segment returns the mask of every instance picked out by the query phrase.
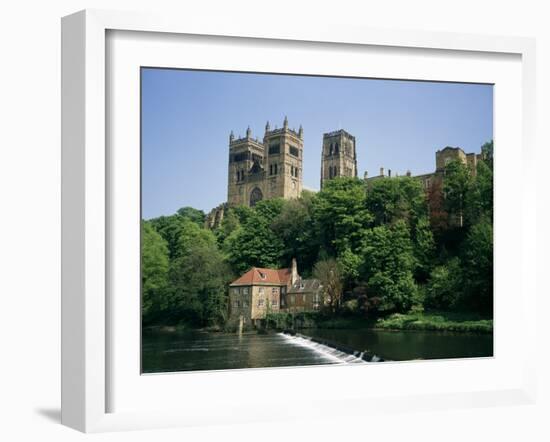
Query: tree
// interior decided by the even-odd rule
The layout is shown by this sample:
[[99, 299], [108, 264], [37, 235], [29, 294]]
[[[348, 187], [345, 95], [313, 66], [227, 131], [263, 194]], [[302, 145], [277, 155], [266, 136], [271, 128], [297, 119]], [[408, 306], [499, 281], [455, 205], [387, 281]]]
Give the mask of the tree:
[[225, 263], [212, 234], [208, 231], [213, 237], [209, 240], [204, 242], [204, 238], [196, 237], [189, 240], [186, 246], [186, 252], [173, 261], [170, 270], [170, 281], [174, 291], [172, 313], [178, 320], [200, 326], [209, 325], [222, 325], [226, 318], [227, 310], [227, 287], [232, 276], [228, 267]]
[[430, 227], [430, 223], [427, 217], [421, 217], [414, 228], [413, 249], [416, 260], [416, 267], [415, 276], [418, 281], [425, 281], [427, 278], [433, 265], [435, 254], [435, 243], [433, 234]]
[[188, 206], [181, 208], [177, 211], [178, 215], [191, 221], [197, 224], [201, 227], [205, 226], [204, 225], [205, 219], [205, 213], [201, 210], [196, 209]]
[[452, 310], [456, 309], [460, 304], [462, 293], [462, 286], [463, 276], [459, 258], [455, 257], [450, 259], [447, 263], [436, 267], [432, 271], [426, 289], [425, 306], [433, 309]]
[[491, 315], [493, 311], [493, 230], [492, 223], [487, 219], [482, 219], [479, 223], [475, 224], [470, 230], [462, 247], [463, 279], [465, 297], [464, 302], [466, 308], [473, 309], [483, 314]]
[[443, 187], [445, 198], [445, 208], [459, 228], [464, 226], [464, 212], [466, 199], [472, 188], [472, 178], [470, 170], [466, 164], [458, 160], [453, 160], [446, 167]]
[[415, 264], [412, 243], [407, 225], [402, 219], [392, 226], [381, 226], [375, 227], [366, 232], [362, 248], [363, 264], [360, 272], [362, 280], [366, 281], [369, 292], [372, 296], [380, 299], [379, 310], [384, 311], [408, 311], [413, 304], [418, 291], [413, 278], [413, 271]]
[[465, 218], [466, 224], [470, 226], [477, 223], [484, 217], [492, 220], [493, 214], [493, 172], [485, 162], [482, 160], [477, 163], [476, 175], [472, 182], [471, 189], [466, 198], [465, 211]]
[[445, 205], [442, 181], [439, 179], [434, 179], [431, 186], [429, 188], [427, 194], [427, 201], [430, 226], [436, 237], [440, 237], [449, 227], [448, 214], [445, 209]]
[[164, 306], [165, 299], [163, 299], [167, 291], [167, 281], [169, 265], [168, 250], [166, 242], [153, 228], [149, 222], [141, 221], [142, 235], [141, 267], [142, 289], [142, 313], [146, 321], [152, 316], [160, 311]]
[[224, 215], [219, 227], [215, 230], [215, 234], [219, 245], [221, 246], [227, 237], [232, 233], [239, 228], [241, 224], [239, 218], [237, 214], [233, 208], [226, 208]]
[[341, 270], [338, 264], [334, 258], [328, 258], [328, 259], [320, 261], [315, 264], [313, 272], [314, 278], [318, 279], [321, 282], [323, 294], [323, 304], [329, 308], [332, 313], [336, 312], [340, 305], [343, 290], [342, 281]]
[[198, 244], [203, 244], [211, 246], [216, 245], [216, 238], [212, 231], [209, 230], [186, 218], [183, 218], [180, 222], [176, 242], [176, 247], [173, 258], [173, 260], [190, 253], [190, 248], [195, 246]]
[[296, 258], [300, 265], [301, 273], [306, 275], [311, 274], [314, 264], [318, 258], [320, 241], [314, 216], [314, 205], [315, 193], [304, 191], [300, 198], [285, 201], [281, 211], [273, 220], [271, 227], [283, 244], [282, 262], [290, 263], [292, 258]]
[[488, 166], [491, 171], [493, 171], [493, 148], [494, 150], [493, 140], [489, 140], [491, 141], [484, 143], [481, 147], [481, 155], [482, 159], [487, 166]]
[[333, 256], [347, 249], [354, 251], [358, 248], [365, 231], [372, 220], [372, 216], [367, 209], [365, 204], [366, 198], [364, 182], [356, 178], [338, 177], [327, 182], [315, 199], [314, 211], [322, 243], [326, 250]]
[[409, 177], [395, 177], [393, 178], [375, 180], [368, 184], [366, 199], [366, 207], [374, 217], [374, 225], [393, 224], [399, 220], [403, 220], [412, 227], [420, 217], [426, 216], [427, 212], [426, 198], [421, 183], [416, 179]]
[[235, 273], [242, 274], [253, 266], [273, 268], [280, 266], [284, 250], [284, 244], [271, 228], [271, 223], [281, 212], [283, 203], [279, 200], [265, 200], [259, 202], [248, 215], [244, 223], [227, 237], [223, 246], [227, 259]]

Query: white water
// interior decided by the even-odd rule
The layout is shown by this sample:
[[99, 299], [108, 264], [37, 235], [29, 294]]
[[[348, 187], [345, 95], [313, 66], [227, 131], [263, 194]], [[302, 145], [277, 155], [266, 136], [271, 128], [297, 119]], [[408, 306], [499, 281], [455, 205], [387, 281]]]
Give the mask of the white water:
[[303, 347], [308, 348], [338, 364], [368, 363], [361, 358], [363, 354], [362, 352], [358, 357], [341, 351], [329, 346], [315, 342], [304, 336], [293, 336], [283, 333], [277, 333], [291, 344]]

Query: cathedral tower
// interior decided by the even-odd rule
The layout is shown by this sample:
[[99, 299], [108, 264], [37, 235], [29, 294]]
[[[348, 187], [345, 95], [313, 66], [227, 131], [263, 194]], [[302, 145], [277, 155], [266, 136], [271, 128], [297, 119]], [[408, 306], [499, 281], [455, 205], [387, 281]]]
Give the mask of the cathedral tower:
[[303, 153], [303, 130], [301, 126], [297, 132], [289, 128], [286, 116], [282, 128], [271, 130], [269, 122], [266, 125], [264, 139], [264, 143], [266, 155], [266, 198], [276, 198], [280, 197], [285, 199], [299, 197], [302, 191]]
[[326, 181], [339, 176], [353, 177], [357, 177], [357, 168], [356, 145], [355, 137], [343, 130], [339, 130], [323, 134], [321, 173], [321, 187], [322, 189]]
[[[245, 137], [235, 138], [232, 131], [229, 138], [228, 188], [228, 204], [233, 206], [240, 205], [244, 205], [248, 206], [253, 205], [264, 197], [265, 188], [264, 184], [265, 174], [264, 164], [265, 158], [265, 152], [264, 145], [257, 139], [252, 138], [252, 133], [250, 128], [248, 128]], [[254, 195], [250, 194], [254, 189]]]
[[289, 128], [286, 116], [282, 128], [271, 129], [269, 122], [266, 124], [263, 143], [256, 138], [252, 138], [252, 133], [249, 127], [245, 137], [236, 139], [232, 131], [229, 138], [228, 193], [228, 205], [233, 206], [240, 205], [253, 206], [262, 199], [281, 198], [292, 198], [300, 196], [302, 189], [303, 131], [301, 125], [298, 131]]

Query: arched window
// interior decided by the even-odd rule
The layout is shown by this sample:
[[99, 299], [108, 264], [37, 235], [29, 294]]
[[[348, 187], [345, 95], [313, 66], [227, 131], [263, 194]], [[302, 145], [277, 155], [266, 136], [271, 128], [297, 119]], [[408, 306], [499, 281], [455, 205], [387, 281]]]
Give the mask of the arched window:
[[261, 191], [258, 187], [255, 187], [252, 191], [250, 195], [250, 206], [253, 207], [260, 201], [263, 199], [263, 195]]
[[333, 153], [333, 145], [334, 144], [330, 143], [329, 151], [329, 155], [331, 155], [332, 157]]
[[277, 175], [278, 173], [278, 164], [275, 164], [274, 167], [274, 174]]
[[332, 166], [329, 166], [329, 179], [332, 179], [333, 175], [332, 177]]
[[339, 153], [339, 147], [338, 143], [335, 143], [334, 149], [334, 153], [337, 154]]
[[337, 177], [338, 175], [338, 169], [335, 165], [334, 170], [334, 176]]

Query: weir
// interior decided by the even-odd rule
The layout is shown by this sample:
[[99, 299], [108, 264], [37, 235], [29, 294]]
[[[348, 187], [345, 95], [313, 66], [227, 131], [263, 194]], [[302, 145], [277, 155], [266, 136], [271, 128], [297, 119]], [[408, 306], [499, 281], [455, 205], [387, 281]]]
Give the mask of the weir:
[[375, 355], [350, 349], [345, 349], [341, 346], [332, 345], [329, 343], [314, 339], [308, 336], [297, 333], [290, 334], [288, 333], [282, 332], [278, 334], [286, 339], [291, 344], [303, 347], [308, 348], [330, 359], [336, 363], [343, 364], [359, 364], [371, 362], [382, 362], [383, 359]]

